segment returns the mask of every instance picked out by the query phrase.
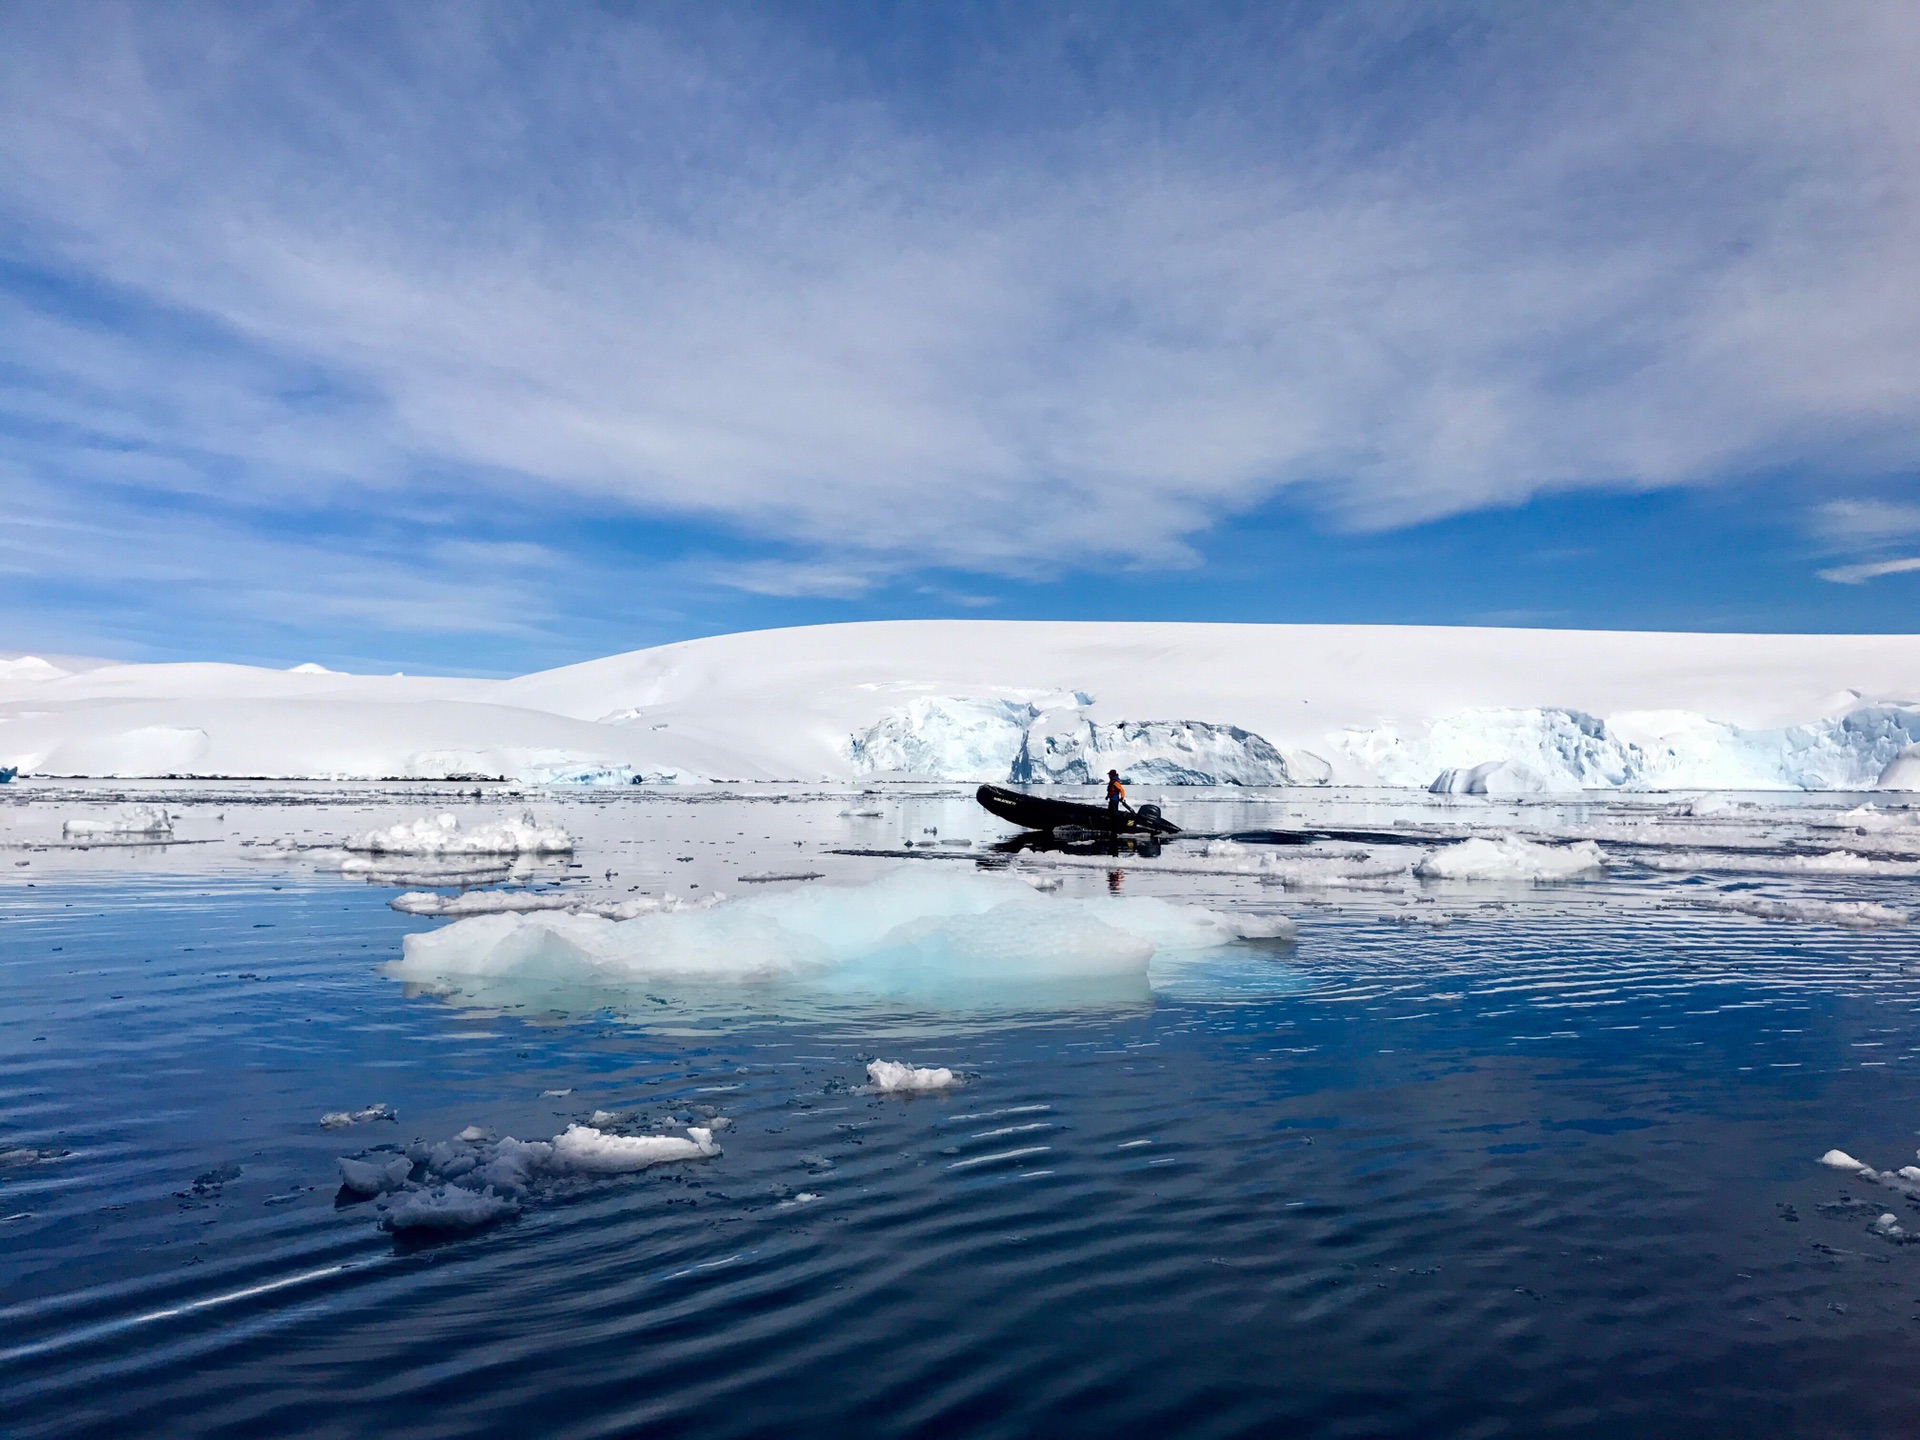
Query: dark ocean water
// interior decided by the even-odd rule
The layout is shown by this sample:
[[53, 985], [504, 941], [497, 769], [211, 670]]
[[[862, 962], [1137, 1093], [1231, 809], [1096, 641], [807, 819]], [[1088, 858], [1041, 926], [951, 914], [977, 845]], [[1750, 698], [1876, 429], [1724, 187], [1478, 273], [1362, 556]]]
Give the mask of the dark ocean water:
[[[939, 1435], [1913, 1435], [1920, 1392], [1920, 1250], [1870, 1232], [1882, 1211], [1920, 1228], [1903, 1195], [1815, 1164], [1834, 1145], [1884, 1169], [1911, 1163], [1920, 1132], [1920, 946], [1907, 928], [1858, 933], [1611, 902], [1604, 886], [1574, 904], [1514, 904], [1436, 928], [1306, 908], [1298, 945], [1124, 1004], [972, 1014], [742, 996], [733, 1014], [657, 988], [534, 1019], [507, 1018], [408, 993], [373, 969], [426, 923], [385, 909], [385, 893], [325, 880], [154, 876], [57, 880], [8, 892], [0, 945], [0, 1428], [8, 1436]], [[705, 1106], [731, 1118], [719, 1158], [548, 1189], [499, 1227], [432, 1246], [396, 1243], [365, 1203], [337, 1204], [335, 1156], [473, 1126], [544, 1138], [602, 1106], [684, 1121]], [[962, 1068], [968, 1083], [940, 1097], [884, 1098], [860, 1089], [873, 1056]], [[328, 1132], [319, 1116], [379, 1101], [400, 1117]]]

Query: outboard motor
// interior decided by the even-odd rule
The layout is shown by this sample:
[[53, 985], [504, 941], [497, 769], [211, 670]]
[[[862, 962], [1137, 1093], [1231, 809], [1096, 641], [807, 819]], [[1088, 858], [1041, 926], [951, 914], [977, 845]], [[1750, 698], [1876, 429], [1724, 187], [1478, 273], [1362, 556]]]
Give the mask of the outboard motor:
[[1162, 809], [1156, 804], [1145, 804], [1137, 808], [1136, 814], [1143, 821], [1148, 822], [1150, 828], [1162, 821]]

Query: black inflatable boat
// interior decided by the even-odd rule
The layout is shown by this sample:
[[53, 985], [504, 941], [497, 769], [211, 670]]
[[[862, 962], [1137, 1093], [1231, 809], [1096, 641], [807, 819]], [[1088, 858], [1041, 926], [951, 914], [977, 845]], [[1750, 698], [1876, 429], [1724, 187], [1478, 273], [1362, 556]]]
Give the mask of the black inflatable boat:
[[1181, 828], [1164, 819], [1156, 805], [1142, 805], [1138, 810], [1113, 812], [1103, 806], [1031, 795], [999, 786], [981, 785], [976, 794], [977, 802], [992, 814], [1031, 831], [1052, 831], [1063, 826], [1117, 834], [1176, 835]]

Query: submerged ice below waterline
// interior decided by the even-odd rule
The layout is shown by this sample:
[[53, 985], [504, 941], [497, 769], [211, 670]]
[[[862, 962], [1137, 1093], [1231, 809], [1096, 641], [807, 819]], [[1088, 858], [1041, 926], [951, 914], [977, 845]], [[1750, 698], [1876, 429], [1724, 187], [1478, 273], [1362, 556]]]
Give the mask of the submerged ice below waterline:
[[668, 980], [723, 986], [785, 982], [845, 992], [985, 1001], [1000, 993], [1025, 998], [1037, 987], [1089, 988], [1104, 998], [1149, 994], [1151, 974], [1251, 941], [1274, 942], [1292, 938], [1293, 924], [1281, 916], [1216, 911], [1150, 897], [1067, 899], [1040, 892], [1012, 875], [905, 867], [872, 882], [751, 896], [706, 909], [663, 911], [617, 921], [597, 915], [541, 912], [480, 915], [404, 939], [404, 957], [387, 965], [384, 973], [436, 993], [460, 992], [474, 981], [622, 987]]

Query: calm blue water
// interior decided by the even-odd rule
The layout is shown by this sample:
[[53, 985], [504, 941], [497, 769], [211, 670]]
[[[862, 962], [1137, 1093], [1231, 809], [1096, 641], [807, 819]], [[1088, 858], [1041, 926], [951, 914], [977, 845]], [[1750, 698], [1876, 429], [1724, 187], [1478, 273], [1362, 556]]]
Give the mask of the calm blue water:
[[[560, 1015], [509, 1018], [408, 994], [373, 968], [427, 922], [387, 910], [385, 889], [217, 871], [55, 878], [6, 892], [0, 962], [0, 1430], [9, 1435], [1420, 1435], [1912, 1435], [1920, 1354], [1920, 1251], [1868, 1233], [1882, 1210], [1920, 1227], [1904, 1197], [1812, 1163], [1834, 1145], [1886, 1169], [1912, 1162], [1920, 1128], [1920, 945], [1905, 928], [1858, 934], [1624, 903], [1632, 879], [1426, 928], [1343, 907], [1301, 908], [1297, 946], [1130, 1004], [959, 1015], [759, 996], [731, 1016], [659, 987]], [[396, 1244], [366, 1204], [337, 1204], [334, 1156], [467, 1127], [544, 1138], [600, 1107], [637, 1109], [664, 1124], [718, 1110], [732, 1119], [719, 1159], [554, 1188], [499, 1228], [436, 1245]], [[858, 1090], [874, 1055], [965, 1069], [964, 1089], [903, 1102]], [[400, 1116], [336, 1132], [318, 1117], [378, 1101]]]

